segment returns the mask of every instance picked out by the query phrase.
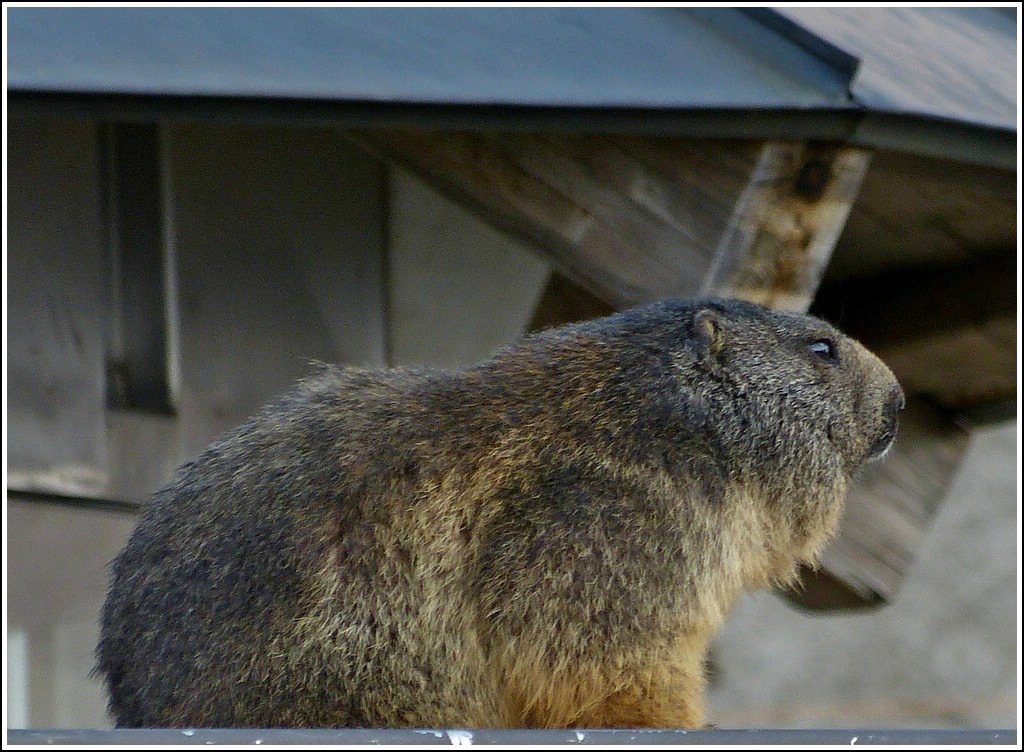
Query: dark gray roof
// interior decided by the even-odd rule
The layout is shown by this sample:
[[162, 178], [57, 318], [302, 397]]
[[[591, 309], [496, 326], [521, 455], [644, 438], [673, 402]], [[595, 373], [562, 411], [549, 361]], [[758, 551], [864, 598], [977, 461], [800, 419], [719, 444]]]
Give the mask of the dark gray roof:
[[[7, 8], [9, 92], [15, 101], [117, 98], [119, 105], [155, 100], [167, 107], [200, 108], [212, 102], [246, 102], [278, 107], [278, 117], [297, 117], [315, 107], [320, 117], [378, 112], [415, 108], [435, 108], [435, 121], [452, 126], [513, 126], [529, 113], [544, 112], [555, 117], [543, 122], [565, 128], [633, 128], [693, 135], [824, 138], [945, 155], [950, 148], [969, 161], [1006, 163], [1015, 156], [1016, 104], [1016, 22], [1014, 9], [787, 8], [782, 14], [764, 9], [624, 8], [52, 8]], [[952, 147], [946, 126], [960, 129]]]
[[304, 98], [417, 103], [591, 107], [808, 107], [835, 104], [844, 94], [827, 67], [809, 59], [803, 69], [787, 70], [772, 66], [756, 49], [745, 51], [691, 14], [672, 8], [131, 8], [17, 8], [9, 10], [9, 85], [11, 89], [104, 93]]
[[1017, 29], [1015, 8], [814, 8], [793, 6], [779, 10], [783, 15], [862, 60], [860, 69], [852, 84], [851, 92], [856, 101], [870, 110], [925, 115], [1016, 130], [1017, 120]]

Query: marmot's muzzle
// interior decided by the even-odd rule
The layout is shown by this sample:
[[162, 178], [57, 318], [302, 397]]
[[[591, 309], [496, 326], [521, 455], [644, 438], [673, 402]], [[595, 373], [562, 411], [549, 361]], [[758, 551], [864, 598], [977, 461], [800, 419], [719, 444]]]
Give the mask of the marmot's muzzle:
[[867, 460], [872, 461], [882, 458], [890, 449], [897, 435], [898, 423], [898, 413], [904, 409], [906, 405], [905, 396], [901, 387], [896, 385], [890, 397], [889, 403], [885, 412], [886, 423], [883, 433], [871, 446]]

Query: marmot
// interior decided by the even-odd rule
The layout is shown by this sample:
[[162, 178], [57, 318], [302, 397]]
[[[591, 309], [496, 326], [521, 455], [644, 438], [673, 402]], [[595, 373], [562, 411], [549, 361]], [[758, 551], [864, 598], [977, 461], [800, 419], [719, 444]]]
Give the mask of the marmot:
[[885, 453], [893, 440], [904, 394], [893, 375], [875, 356], [825, 322], [736, 300], [666, 301], [530, 336], [478, 366], [458, 371], [326, 367], [193, 460], [150, 500], [124, 550], [115, 558], [97, 654], [116, 724], [123, 727], [699, 727], [704, 723], [702, 662], [707, 642], [740, 592], [790, 579], [799, 563], [812, 560], [835, 529], [850, 480], [862, 464]]

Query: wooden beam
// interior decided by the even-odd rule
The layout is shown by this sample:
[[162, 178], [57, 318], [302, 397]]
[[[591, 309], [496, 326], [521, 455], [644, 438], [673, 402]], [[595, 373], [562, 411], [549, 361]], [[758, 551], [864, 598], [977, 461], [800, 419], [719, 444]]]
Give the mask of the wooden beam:
[[567, 276], [617, 308], [656, 299], [705, 293], [739, 297], [790, 310], [807, 310], [853, 202], [869, 161], [867, 152], [828, 145], [783, 142], [703, 141], [586, 134], [457, 132], [391, 129], [350, 131], [351, 137], [369, 150], [416, 173], [458, 201], [474, 207], [486, 221], [539, 246]]
[[552, 133], [479, 133], [389, 129], [350, 131], [350, 136], [365, 148], [417, 174], [450, 197], [475, 209], [485, 221], [532, 243], [549, 256], [562, 273], [618, 309], [665, 297], [692, 295], [700, 291], [720, 245], [721, 235], [757, 163], [761, 147], [757, 142], [726, 142]]
[[775, 308], [802, 312], [808, 310], [867, 170], [871, 155], [862, 150], [798, 143], [769, 142], [763, 148], [754, 174], [736, 205], [728, 226], [719, 241], [714, 265], [705, 281], [703, 292], [729, 297], [739, 297]]
[[899, 377], [906, 390], [922, 395], [950, 414], [974, 415], [974, 421], [1006, 419], [1015, 414], [1017, 366], [1016, 340], [1018, 323], [1015, 316], [989, 320], [979, 327], [955, 327], [944, 333], [877, 350], [879, 354]]

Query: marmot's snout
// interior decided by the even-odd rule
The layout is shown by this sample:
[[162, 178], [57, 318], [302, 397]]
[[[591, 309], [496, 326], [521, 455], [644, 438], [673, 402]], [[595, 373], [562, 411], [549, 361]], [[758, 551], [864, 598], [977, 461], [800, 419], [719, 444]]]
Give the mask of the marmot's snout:
[[884, 411], [884, 421], [881, 435], [871, 446], [868, 457], [868, 461], [873, 461], [881, 458], [886, 455], [891, 448], [895, 440], [898, 428], [898, 413], [904, 409], [906, 405], [905, 395], [899, 384], [895, 384], [889, 396], [888, 402]]

